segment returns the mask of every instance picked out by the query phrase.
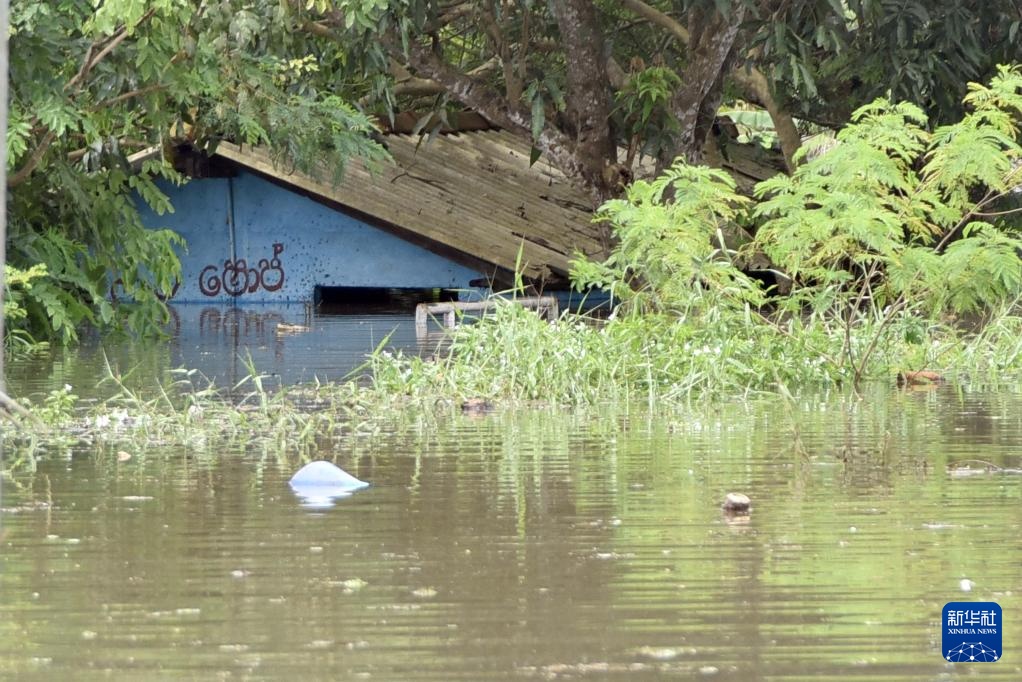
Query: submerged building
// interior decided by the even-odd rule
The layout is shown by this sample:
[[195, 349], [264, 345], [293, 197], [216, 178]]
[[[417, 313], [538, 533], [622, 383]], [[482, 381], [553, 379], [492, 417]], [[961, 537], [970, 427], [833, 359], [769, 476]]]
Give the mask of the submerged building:
[[339, 183], [277, 166], [265, 150], [221, 142], [213, 156], [195, 155], [187, 165], [192, 179], [181, 187], [165, 187], [175, 209], [174, 214], [143, 216], [148, 226], [173, 229], [187, 240], [187, 250], [181, 253], [183, 276], [171, 299], [183, 303], [285, 303], [313, 301], [339, 293], [378, 290], [445, 290], [451, 298], [460, 292], [509, 284], [516, 269], [532, 281], [551, 287], [566, 284], [571, 258], [577, 253], [600, 255], [605, 248], [588, 199], [543, 159], [530, 165], [530, 147], [510, 134], [484, 125], [434, 135], [429, 141], [417, 135], [389, 132], [384, 139], [394, 161], [373, 174], [359, 163], [352, 163]]

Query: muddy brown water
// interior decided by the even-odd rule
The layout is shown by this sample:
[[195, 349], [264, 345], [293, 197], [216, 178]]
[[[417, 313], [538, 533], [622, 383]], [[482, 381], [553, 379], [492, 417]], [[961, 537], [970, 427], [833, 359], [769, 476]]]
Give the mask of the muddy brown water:
[[[175, 449], [135, 452], [129, 462], [86, 448], [41, 458], [35, 471], [7, 472], [0, 506], [0, 680], [183, 679], [465, 680], [512, 679], [914, 680], [1022, 680], [1022, 475], [1022, 395], [947, 388], [909, 392], [878, 385], [859, 398], [836, 394], [805, 396], [787, 411], [770, 402], [737, 404], [682, 415], [609, 408], [586, 414], [532, 410], [411, 421], [318, 456], [335, 462], [373, 485], [322, 510], [305, 509], [286, 483], [297, 464], [239, 450], [204, 459]], [[1004, 612], [1004, 659], [992, 664], [947, 664], [941, 655], [940, 610], [947, 601], [998, 601]], [[729, 518], [719, 508], [728, 491], [746, 492], [754, 505], [749, 517]]]

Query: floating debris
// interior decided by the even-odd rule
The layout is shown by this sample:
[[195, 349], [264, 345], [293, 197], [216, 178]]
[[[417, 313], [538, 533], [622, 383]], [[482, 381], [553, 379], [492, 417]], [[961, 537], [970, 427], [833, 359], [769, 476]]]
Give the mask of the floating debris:
[[745, 514], [749, 513], [751, 505], [751, 500], [747, 495], [740, 493], [728, 492], [721, 507], [726, 513], [735, 514]]
[[354, 491], [367, 487], [369, 483], [361, 481], [330, 462], [324, 461], [317, 461], [304, 465], [290, 480], [290, 485], [293, 490], [303, 501], [303, 506], [315, 509], [322, 509], [332, 507], [335, 499], [348, 496]]
[[974, 581], [967, 579], [962, 579], [959, 584], [961, 591], [966, 592], [971, 592], [975, 584]]
[[250, 647], [246, 644], [222, 644], [218, 647], [221, 652], [246, 652]]
[[494, 405], [488, 400], [481, 398], [470, 398], [461, 403], [461, 409], [464, 414], [472, 416], [477, 416], [491, 413], [494, 409]]
[[1022, 474], [1022, 469], [1002, 467], [990, 462], [983, 460], [972, 459], [968, 460], [962, 460], [948, 464], [948, 474], [954, 478], [967, 477], [991, 474], [1006, 474], [1017, 475]]
[[939, 384], [945, 381], [944, 377], [935, 371], [925, 370], [917, 371], [903, 371], [898, 373], [897, 378], [897, 384], [900, 386], [913, 386]]
[[619, 553], [614, 551], [604, 552], [594, 551], [592, 558], [599, 560], [634, 559], [636, 555], [632, 552]]
[[[50, 508], [51, 505], [47, 502], [39, 501], [30, 501], [17, 506], [7, 507], [0, 507], [0, 513], [5, 514], [12, 514], [51, 509]], [[49, 535], [46, 539], [51, 539]]]
[[291, 335], [305, 333], [311, 331], [311, 327], [303, 325], [283, 323], [278, 323], [276, 327], [276, 335]]
[[121, 450], [117, 452], [117, 461], [122, 463], [128, 461], [132, 459], [132, 455], [125, 451]]
[[637, 655], [659, 661], [669, 661], [677, 658], [684, 653], [688, 653], [692, 654], [696, 653], [695, 649], [684, 650], [680, 648], [672, 647], [663, 647], [643, 646], [633, 651]]
[[341, 581], [332, 582], [331, 584], [335, 584], [341, 586], [343, 589], [343, 593], [347, 594], [351, 594], [365, 587], [369, 583], [361, 578], [352, 578]]
[[352, 476], [339, 467], [327, 461], [316, 461], [303, 466], [290, 480], [291, 487], [308, 486], [340, 487], [350, 490], [355, 490], [369, 486], [369, 484]]

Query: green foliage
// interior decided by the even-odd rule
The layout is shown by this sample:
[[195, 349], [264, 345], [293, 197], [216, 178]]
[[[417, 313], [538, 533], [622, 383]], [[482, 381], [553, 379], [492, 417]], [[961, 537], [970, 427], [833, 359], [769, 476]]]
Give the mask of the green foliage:
[[[973, 84], [966, 102], [972, 109], [960, 122], [927, 132], [925, 113], [915, 105], [878, 100], [860, 109], [834, 142], [802, 150], [797, 171], [758, 184], [754, 203], [736, 194], [733, 183], [723, 172], [677, 164], [654, 182], [636, 182], [622, 199], [606, 202], [596, 218], [610, 223], [617, 244], [605, 263], [577, 260], [572, 274], [576, 286], [605, 288], [623, 303], [624, 310], [678, 314], [694, 323], [709, 311], [728, 318], [728, 325], [744, 319], [746, 337], [782, 336], [828, 362], [830, 376], [845, 376], [856, 382], [879, 369], [904, 340], [919, 336], [914, 321], [996, 307], [1022, 294], [1022, 239], [1002, 221], [996, 204], [1018, 186], [1022, 151], [1017, 139], [1022, 108], [1022, 70], [1003, 67], [988, 87]], [[791, 281], [791, 293], [763, 308], [764, 294], [758, 283], [742, 273], [723, 236], [728, 226], [751, 223], [758, 226], [754, 240], [744, 248], [746, 260], [762, 253]]]
[[59, 427], [74, 418], [78, 399], [70, 385], [66, 385], [61, 388], [52, 390], [48, 393], [42, 402], [32, 410], [32, 414], [44, 425], [54, 427]]
[[966, 101], [973, 109], [959, 122], [927, 133], [924, 113], [915, 106], [878, 100], [854, 113], [854, 123], [840, 132], [833, 147], [809, 159], [814, 150], [804, 150], [803, 162], [792, 176], [778, 176], [758, 185], [755, 215], [763, 220], [754, 247], [761, 249], [797, 282], [796, 294], [815, 300], [821, 291], [840, 286], [845, 295], [834, 300], [834, 305], [858, 307], [866, 303], [876, 316], [891, 304], [921, 306], [927, 314], [973, 311], [1016, 296], [1022, 283], [1022, 266], [1018, 257], [1022, 244], [1015, 233], [988, 215], [990, 205], [1018, 184], [1017, 160], [1022, 156], [1017, 127], [1022, 108], [1022, 72], [1017, 68], [1002, 68], [989, 87], [972, 84]]
[[567, 106], [557, 78], [551, 75], [541, 78], [537, 78], [531, 81], [523, 92], [523, 99], [530, 105], [531, 117], [531, 131], [534, 142], [539, 140], [546, 123], [546, 114], [548, 106], [552, 112], [563, 112]]
[[578, 288], [599, 287], [638, 310], [684, 312], [704, 309], [712, 305], [762, 304], [763, 295], [756, 282], [736, 268], [731, 259], [734, 254], [727, 246], [723, 235], [745, 210], [748, 200], [736, 192], [734, 180], [725, 172], [711, 168], [689, 166], [680, 161], [652, 182], [638, 181], [629, 187], [624, 198], [607, 202], [599, 209], [596, 219], [610, 223], [618, 243], [606, 261], [598, 263], [579, 258], [573, 263], [572, 278]]
[[91, 400], [80, 400], [69, 383], [53, 389], [38, 399], [20, 401], [28, 412], [0, 416], [8, 420], [0, 431], [0, 448], [23, 461], [34, 462], [34, 454], [41, 450], [65, 450], [88, 442], [108, 447], [129, 447], [143, 451], [171, 444], [187, 448], [190, 453], [221, 457], [226, 449], [243, 445], [247, 451], [282, 457], [297, 454], [307, 458], [323, 447], [355, 432], [365, 436], [374, 433], [381, 423], [402, 419], [395, 396], [368, 389], [360, 382], [281, 387], [272, 378], [258, 374], [249, 359], [248, 366], [252, 373], [226, 391], [204, 381], [194, 370], [175, 370], [164, 380], [142, 371], [137, 377], [138, 366], [123, 374], [108, 359], [104, 376]]
[[[695, 159], [720, 99], [735, 84], [747, 99], [762, 100], [764, 84], [783, 113], [836, 128], [846, 123], [851, 110], [884, 94], [916, 102], [943, 123], [959, 115], [966, 81], [991, 76], [995, 64], [1020, 60], [1016, 0], [975, 3], [910, 0], [794, 0], [779, 5], [748, 0], [645, 0], [643, 4], [597, 1], [575, 17], [582, 45], [571, 45], [554, 9], [565, 3], [407, 0], [305, 0], [282, 4], [302, 19], [296, 29], [334, 35], [338, 57], [320, 70], [351, 89], [365, 108], [388, 116], [400, 111], [438, 112], [461, 104], [489, 117], [511, 133], [533, 141], [535, 159], [541, 153], [597, 196], [615, 196], [619, 189], [616, 180], [601, 180], [599, 160], [617, 165], [613, 149], [628, 148], [625, 166], [641, 174], [632, 164], [640, 153], [658, 159], [661, 168], [679, 152]], [[729, 34], [721, 17], [734, 18], [741, 9], [745, 15], [722, 77], [718, 79], [714, 43]], [[608, 83], [615, 90], [610, 126], [586, 124], [591, 130], [581, 131], [577, 113], [606, 104]], [[593, 78], [570, 77], [567, 65], [579, 62], [579, 50], [598, 41], [606, 50], [586, 68]], [[756, 124], [757, 142], [770, 143], [773, 139]], [[566, 160], [574, 146], [579, 159]]]
[[[11, 93], [7, 149], [10, 192], [8, 258], [22, 271], [43, 263], [46, 271], [22, 295], [18, 305], [25, 314], [8, 320], [11, 328], [73, 342], [82, 323], [148, 334], [158, 331], [167, 314], [160, 296], [173, 289], [180, 273], [177, 251], [184, 246], [178, 236], [166, 231], [144, 229], [137, 211], [141, 201], [159, 215], [173, 209], [156, 182], [182, 183], [170, 157], [157, 153], [185, 140], [200, 149], [212, 150], [222, 138], [269, 146], [279, 162], [338, 179], [349, 159], [360, 156], [372, 164], [385, 160], [386, 152], [369, 138], [373, 122], [347, 102], [335, 79], [345, 60], [332, 40], [292, 31], [304, 19], [296, 8], [270, 0], [220, 2], [200, 5], [172, 0], [114, 0], [97, 3], [14, 0], [10, 13]], [[345, 3], [345, 9], [379, 13], [383, 2]], [[147, 152], [148, 161], [131, 161], [136, 152]]]
[[46, 275], [46, 266], [40, 264], [32, 267], [27, 270], [22, 270], [5, 264], [4, 271], [5, 294], [3, 302], [3, 314], [5, 319], [14, 320], [24, 319], [28, 315], [25, 304], [25, 298], [30, 295], [33, 281], [42, 278]]
[[457, 327], [437, 360], [378, 352], [370, 359], [374, 391], [427, 403], [478, 397], [507, 402], [535, 401], [560, 405], [630, 404], [638, 402], [654, 405], [681, 404], [694, 400], [710, 400], [772, 389], [780, 382], [803, 386], [833, 384], [838, 378], [820, 356], [806, 351], [803, 341], [816, 342], [809, 337], [794, 343], [781, 330], [764, 325], [750, 335], [750, 321], [745, 312], [722, 308], [707, 309], [697, 320], [666, 313], [615, 316], [605, 324], [567, 315], [552, 323], [511, 302], [499, 301], [494, 316]]
[[631, 74], [623, 88], [615, 93], [616, 108], [614, 112], [628, 139], [641, 141], [641, 152], [656, 159], [663, 150], [671, 148], [673, 139], [679, 132], [678, 122], [670, 112], [670, 101], [682, 81], [675, 71], [665, 66], [652, 66]]
[[775, 12], [758, 14], [757, 20], [749, 24], [753, 34], [751, 41], [771, 68], [778, 90], [791, 94], [790, 106], [817, 120], [843, 124], [848, 111], [879, 96], [919, 103], [931, 118], [942, 123], [960, 118], [967, 82], [993, 77], [996, 64], [1022, 61], [1018, 33], [1022, 20], [1014, 0], [994, 0], [978, 3], [965, 3], [954, 0], [794, 0]]
[[40, 346], [20, 325], [28, 316], [29, 300], [32, 296], [33, 283], [45, 277], [47, 266], [38, 264], [26, 270], [21, 270], [9, 265], [4, 265], [4, 293], [2, 313], [5, 321], [4, 329], [6, 338], [1, 340], [0, 346], [22, 351], [34, 349]]

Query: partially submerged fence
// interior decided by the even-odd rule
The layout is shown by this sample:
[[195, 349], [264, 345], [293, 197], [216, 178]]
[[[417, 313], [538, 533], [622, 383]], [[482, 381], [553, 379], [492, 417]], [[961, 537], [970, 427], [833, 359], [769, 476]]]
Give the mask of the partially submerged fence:
[[415, 318], [415, 329], [417, 338], [425, 338], [429, 333], [429, 319], [436, 320], [443, 329], [453, 329], [463, 317], [477, 318], [493, 310], [496, 306], [511, 303], [521, 305], [528, 309], [533, 309], [543, 318], [552, 321], [557, 319], [559, 312], [557, 298], [550, 296], [507, 299], [491, 299], [484, 301], [460, 302], [422, 303], [416, 307]]

